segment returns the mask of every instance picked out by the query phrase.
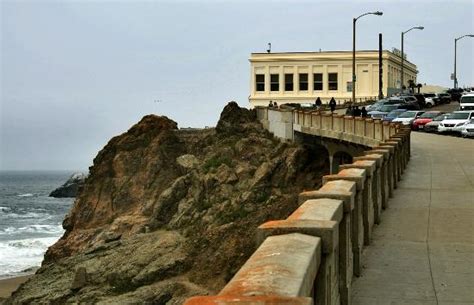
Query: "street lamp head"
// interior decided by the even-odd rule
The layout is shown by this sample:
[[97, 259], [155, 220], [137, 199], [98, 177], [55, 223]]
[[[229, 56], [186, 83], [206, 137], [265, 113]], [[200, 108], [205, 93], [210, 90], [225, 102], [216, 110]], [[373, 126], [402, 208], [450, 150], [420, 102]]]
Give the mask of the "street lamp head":
[[371, 13], [378, 16], [382, 16], [383, 14], [384, 13], [380, 11], [376, 11], [376, 12]]
[[417, 26], [419, 27], [415, 27], [415, 29], [422, 30], [425, 28], [422, 26]]
[[474, 34], [468, 34], [470, 35], [466, 35], [469, 37], [474, 37]]

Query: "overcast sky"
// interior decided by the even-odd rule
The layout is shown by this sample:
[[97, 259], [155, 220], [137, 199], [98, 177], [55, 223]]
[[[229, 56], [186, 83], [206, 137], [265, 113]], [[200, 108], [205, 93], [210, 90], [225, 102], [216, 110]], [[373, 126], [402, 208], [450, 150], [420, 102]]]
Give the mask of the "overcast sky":
[[[61, 169], [86, 170], [97, 153], [112, 136], [122, 133], [143, 116], [150, 113], [165, 115], [178, 122], [180, 127], [214, 126], [222, 108], [230, 99], [248, 107], [249, 83], [249, 53], [265, 51], [269, 41], [274, 51], [352, 50], [352, 18], [368, 11], [381, 10], [384, 16], [367, 16], [357, 22], [357, 49], [378, 49], [378, 32], [384, 34], [384, 49], [400, 48], [400, 33], [414, 26], [425, 26], [425, 31], [412, 31], [405, 36], [405, 53], [419, 68], [418, 82], [448, 86], [453, 86], [449, 76], [453, 71], [454, 37], [474, 33], [473, 24], [474, 9], [472, 0], [444, 1], [296, 1], [156, 1], [152, 2], [124, 1], [1, 1], [1, 32], [0, 169]], [[474, 39], [466, 38], [458, 42], [458, 85], [474, 85], [473, 70]]]

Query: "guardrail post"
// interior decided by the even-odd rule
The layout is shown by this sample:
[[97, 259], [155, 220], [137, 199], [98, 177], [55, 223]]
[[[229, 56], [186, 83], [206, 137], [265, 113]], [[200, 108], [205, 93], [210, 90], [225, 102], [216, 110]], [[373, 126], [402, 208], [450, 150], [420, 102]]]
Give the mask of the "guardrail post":
[[363, 214], [364, 236], [364, 244], [369, 245], [370, 243], [371, 235], [374, 223], [375, 223], [375, 209], [377, 198], [376, 169], [376, 161], [356, 161], [351, 164], [340, 165], [340, 170], [351, 169], [362, 169], [366, 171], [366, 176], [365, 185], [363, 191]]
[[329, 182], [323, 185], [319, 190], [300, 193], [299, 198], [299, 204], [303, 203], [308, 200], [315, 199], [328, 198], [342, 200], [344, 214], [339, 226], [339, 291], [341, 298], [341, 304], [346, 305], [350, 304], [353, 270], [352, 238], [351, 219], [351, 215], [354, 208], [354, 204], [356, 189], [355, 182], [341, 180]]
[[364, 191], [366, 176], [365, 169], [343, 169], [338, 174], [332, 175], [327, 175], [323, 176], [323, 183], [326, 183], [330, 181], [345, 180], [356, 182], [356, 194], [354, 204], [354, 208], [351, 215], [352, 233], [352, 240], [354, 263], [354, 273], [356, 276], [360, 276], [362, 271], [361, 260], [362, 249], [364, 242], [364, 229], [363, 212], [364, 208], [363, 205], [368, 203], [367, 198], [364, 198]]
[[377, 179], [376, 183], [378, 187], [377, 190], [377, 201], [374, 203], [375, 223], [380, 223], [381, 219], [380, 217], [382, 208], [385, 208], [388, 204], [387, 205], [388, 195], [388, 185], [386, 175], [386, 168], [384, 158], [384, 156], [380, 154], [372, 154], [353, 158], [354, 161], [372, 161], [376, 162], [377, 170], [378, 176], [377, 174]]

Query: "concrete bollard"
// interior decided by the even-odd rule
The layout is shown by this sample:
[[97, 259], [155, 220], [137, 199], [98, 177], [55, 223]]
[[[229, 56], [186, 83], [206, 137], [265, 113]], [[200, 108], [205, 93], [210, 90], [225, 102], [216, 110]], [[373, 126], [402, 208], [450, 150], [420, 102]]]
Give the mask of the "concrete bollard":
[[372, 151], [383, 150], [388, 150], [390, 155], [389, 162], [389, 180], [391, 185], [391, 189], [396, 189], [397, 187], [398, 178], [397, 169], [396, 162], [397, 164], [396, 155], [396, 151], [395, 147], [391, 145], [381, 144], [378, 146], [372, 147]]
[[320, 261], [321, 255], [321, 238], [297, 233], [283, 235], [275, 236], [271, 236], [267, 238], [220, 292], [218, 296], [238, 296], [243, 297], [256, 296], [310, 297], [313, 291], [313, 287]]
[[376, 224], [378, 219], [380, 222], [380, 216], [382, 209], [387, 206], [388, 194], [387, 186], [388, 186], [386, 178], [386, 165], [384, 160], [384, 156], [380, 154], [372, 154], [353, 158], [354, 161], [372, 161], [376, 162], [377, 169], [378, 173], [377, 178], [377, 185], [378, 187], [377, 200], [375, 203], [378, 205], [374, 205]]
[[345, 180], [356, 182], [356, 193], [354, 203], [354, 209], [352, 210], [351, 221], [352, 232], [351, 236], [352, 240], [352, 246], [354, 265], [354, 273], [357, 277], [361, 275], [361, 257], [364, 240], [363, 211], [363, 207], [364, 203], [367, 204], [363, 197], [366, 177], [365, 169], [345, 169], [334, 175], [329, 175], [323, 176], [323, 183], [325, 184], [330, 181]]
[[397, 141], [389, 140], [380, 144], [380, 147], [385, 147], [389, 146], [394, 147], [395, 151], [394, 153], [395, 157], [394, 156], [395, 163], [395, 167], [396, 181], [400, 181], [402, 172], [402, 145], [401, 141]]
[[351, 215], [354, 208], [354, 204], [356, 191], [356, 183], [351, 181], [339, 180], [335, 181], [331, 181], [323, 185], [319, 190], [304, 192], [299, 194], [299, 203], [301, 204], [308, 200], [328, 198], [341, 200], [343, 203], [343, 217], [339, 225], [339, 289], [341, 304], [346, 305], [350, 304], [351, 298], [352, 277], [354, 273], [353, 267], [352, 240], [351, 236], [352, 232], [351, 227]]
[[258, 229], [258, 239], [261, 240], [270, 235], [286, 234], [296, 232], [320, 237], [322, 241], [322, 250], [321, 263], [317, 275], [315, 285], [315, 302], [319, 305], [336, 305], [340, 303], [339, 288], [339, 276], [337, 270], [338, 262], [339, 224], [343, 217], [343, 204], [342, 200], [327, 199], [307, 200], [285, 220], [279, 221], [271, 221], [261, 225]]
[[[349, 169], [360, 169], [364, 170], [366, 175], [362, 197], [362, 217], [364, 233], [364, 245], [369, 245], [375, 220], [375, 213], [373, 193], [378, 191], [374, 189], [373, 177], [375, 173], [376, 167], [376, 162], [373, 161], [356, 161], [352, 164], [347, 164], [339, 168], [342, 170]], [[363, 164], [364, 162], [368, 162], [370, 164]], [[353, 164], [359, 162], [355, 165]]]
[[384, 159], [383, 166], [383, 173], [384, 175], [383, 180], [385, 183], [385, 191], [386, 189], [385, 196], [386, 196], [385, 205], [383, 208], [387, 208], [388, 206], [388, 199], [393, 196], [393, 185], [391, 171], [391, 163], [390, 152], [391, 151], [387, 150], [377, 149], [379, 150], [369, 150], [364, 152], [365, 156], [366, 155], [376, 154], [383, 155]]

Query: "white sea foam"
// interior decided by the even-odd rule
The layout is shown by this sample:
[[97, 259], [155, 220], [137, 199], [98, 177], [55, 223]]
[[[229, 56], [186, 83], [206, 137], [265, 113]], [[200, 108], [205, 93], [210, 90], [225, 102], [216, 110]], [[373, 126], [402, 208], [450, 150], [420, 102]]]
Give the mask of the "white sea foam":
[[0, 212], [1, 212], [5, 213], [11, 210], [11, 208], [7, 207], [0, 206]]
[[40, 225], [36, 224], [34, 225], [30, 225], [23, 227], [18, 228], [12, 227], [8, 227], [2, 230], [0, 230], [0, 235], [9, 235], [21, 233], [43, 233], [47, 234], [58, 235], [62, 234], [63, 230], [62, 226], [60, 225]]
[[17, 240], [5, 241], [0, 242], [0, 278], [5, 278], [21, 274], [23, 270], [40, 265], [46, 251], [48, 247], [55, 243], [59, 239], [60, 235], [53, 237], [37, 238]]
[[31, 197], [35, 195], [31, 193], [24, 193], [26, 194], [22, 194], [16, 195], [19, 197]]

